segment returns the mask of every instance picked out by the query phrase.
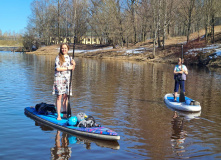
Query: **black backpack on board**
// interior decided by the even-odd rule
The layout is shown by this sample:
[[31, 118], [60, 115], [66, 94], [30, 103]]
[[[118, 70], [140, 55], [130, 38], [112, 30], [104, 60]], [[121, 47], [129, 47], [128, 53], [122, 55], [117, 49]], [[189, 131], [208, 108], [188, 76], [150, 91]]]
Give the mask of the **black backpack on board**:
[[49, 104], [42, 102], [43, 103], [36, 104], [35, 109], [39, 114], [48, 115], [50, 113], [56, 113], [56, 109], [54, 104]]

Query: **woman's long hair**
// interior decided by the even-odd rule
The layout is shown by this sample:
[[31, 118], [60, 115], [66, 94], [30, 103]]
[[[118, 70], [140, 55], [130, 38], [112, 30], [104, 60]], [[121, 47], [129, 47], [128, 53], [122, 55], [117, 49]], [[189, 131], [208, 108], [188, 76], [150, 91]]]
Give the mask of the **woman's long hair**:
[[65, 61], [64, 55], [62, 51], [62, 46], [64, 45], [68, 46], [67, 47], [69, 51], [69, 47], [68, 44], [64, 43], [63, 42], [60, 46], [60, 50], [59, 55], [60, 66], [62, 66]]

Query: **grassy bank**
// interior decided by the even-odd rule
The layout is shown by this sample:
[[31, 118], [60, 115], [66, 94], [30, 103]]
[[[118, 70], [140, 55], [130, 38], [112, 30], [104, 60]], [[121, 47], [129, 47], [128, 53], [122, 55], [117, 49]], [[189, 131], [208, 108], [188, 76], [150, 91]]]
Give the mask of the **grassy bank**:
[[23, 46], [22, 42], [18, 41], [10, 40], [0, 40], [0, 47], [23, 47]]

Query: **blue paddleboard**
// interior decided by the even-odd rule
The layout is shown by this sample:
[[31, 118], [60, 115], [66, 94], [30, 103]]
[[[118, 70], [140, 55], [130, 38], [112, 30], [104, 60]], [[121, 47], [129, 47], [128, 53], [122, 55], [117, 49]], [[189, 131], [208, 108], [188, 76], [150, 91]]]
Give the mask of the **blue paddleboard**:
[[25, 114], [31, 117], [32, 118], [37, 120], [45, 124], [58, 129], [61, 130], [62, 130], [68, 133], [75, 134], [88, 137], [99, 139], [108, 140], [112, 140], [117, 141], [115, 140], [120, 140], [120, 136], [115, 132], [105, 127], [92, 127], [88, 128], [73, 126], [68, 125], [67, 121], [69, 120], [67, 119], [57, 120], [57, 114], [52, 114], [44, 115], [40, 114], [36, 111], [34, 107], [26, 107], [25, 110]]
[[[166, 94], [164, 97], [164, 101], [166, 104], [167, 105], [172, 108], [177, 110], [191, 112], [197, 112], [201, 111], [201, 107], [200, 104], [196, 105], [192, 104], [188, 104], [185, 102], [179, 102], [179, 93], [177, 96], [176, 101], [174, 101], [174, 97], [172, 93], [168, 93], [170, 94]], [[194, 100], [190, 98], [185, 96], [185, 101], [193, 102]]]

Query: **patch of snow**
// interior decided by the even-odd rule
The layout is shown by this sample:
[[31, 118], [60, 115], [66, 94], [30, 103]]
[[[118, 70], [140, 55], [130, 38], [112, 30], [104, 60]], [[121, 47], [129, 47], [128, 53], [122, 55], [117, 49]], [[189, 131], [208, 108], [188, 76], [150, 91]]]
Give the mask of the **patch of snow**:
[[134, 54], [138, 54], [144, 52], [142, 50], [132, 49], [126, 51], [127, 54], [132, 54], [130, 53]]
[[126, 50], [125, 54], [124, 55], [134, 54], [138, 54], [143, 53], [148, 50], [150, 50], [150, 48], [140, 47], [141, 48], [131, 49]]
[[124, 50], [120, 50], [115, 52], [118, 52], [116, 53], [124, 52]]
[[[113, 47], [108, 47], [99, 49], [85, 50], [79, 50], [75, 49], [75, 53], [85, 53], [94, 52], [98, 51], [105, 50], [113, 49]], [[73, 50], [69, 50], [68, 53], [73, 53]]]
[[208, 47], [201, 48], [197, 48], [191, 49], [186, 52], [185, 53], [185, 54], [189, 54], [194, 55], [196, 56], [198, 51], [202, 51], [203, 53], [207, 53], [211, 51], [212, 50], [216, 50], [216, 52], [215, 52], [217, 56], [221, 56], [221, 44], [215, 44], [211, 45], [206, 46]]
[[205, 51], [215, 49], [221, 47], [221, 45], [210, 45], [204, 48], [196, 48], [188, 50], [189, 52], [194, 51]]
[[202, 39], [206, 36], [204, 35], [200, 37]]
[[188, 42], [184, 41], [184, 42], [177, 43], [179, 44], [183, 44], [184, 45]]
[[221, 47], [220, 49], [216, 49], [216, 53], [215, 51], [216, 55], [217, 56], [221, 56]]

